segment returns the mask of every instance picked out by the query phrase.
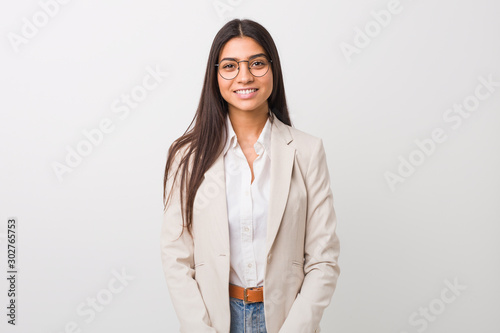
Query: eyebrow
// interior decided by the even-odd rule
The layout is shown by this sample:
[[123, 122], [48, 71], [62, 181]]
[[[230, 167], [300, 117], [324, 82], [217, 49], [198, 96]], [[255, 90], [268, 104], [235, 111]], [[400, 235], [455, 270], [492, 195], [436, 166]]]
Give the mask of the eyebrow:
[[[250, 60], [257, 57], [261, 56], [265, 56], [267, 59], [267, 55], [263, 53], [258, 53], [260, 54], [256, 54], [249, 57], [248, 60]], [[238, 61], [238, 58], [233, 58], [227, 57], [220, 60], [221, 63], [224, 60], [229, 60]]]

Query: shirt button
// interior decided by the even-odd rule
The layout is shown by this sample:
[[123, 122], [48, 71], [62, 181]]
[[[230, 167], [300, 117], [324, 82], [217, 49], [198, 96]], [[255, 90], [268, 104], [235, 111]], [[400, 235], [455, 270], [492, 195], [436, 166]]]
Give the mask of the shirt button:
[[252, 267], [252, 263], [249, 263], [248, 266], [250, 269]]
[[244, 228], [245, 232], [249, 232], [249, 227], [246, 227]]

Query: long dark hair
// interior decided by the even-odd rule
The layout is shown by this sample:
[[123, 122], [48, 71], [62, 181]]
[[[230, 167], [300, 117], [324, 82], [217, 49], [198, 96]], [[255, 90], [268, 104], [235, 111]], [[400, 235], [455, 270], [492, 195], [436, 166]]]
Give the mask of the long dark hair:
[[[260, 44], [272, 61], [271, 66], [273, 77], [273, 89], [268, 101], [268, 106], [276, 117], [285, 124], [292, 126], [289, 116], [286, 100], [280, 61], [277, 49], [269, 32], [261, 25], [251, 20], [234, 19], [225, 24], [215, 36], [209, 54], [201, 96], [195, 116], [183, 135], [173, 142], [168, 151], [163, 186], [163, 198], [165, 211], [172, 192], [167, 197], [166, 192], [167, 180], [170, 174], [176, 154], [185, 146], [185, 153], [180, 160], [179, 165], [173, 179], [177, 179], [177, 174], [181, 169], [180, 190], [180, 199], [183, 224], [191, 235], [193, 219], [193, 206], [196, 193], [203, 180], [204, 174], [213, 164], [224, 148], [226, 137], [226, 117], [228, 113], [228, 107], [219, 90], [217, 75], [216, 64], [221, 51], [226, 42], [235, 37], [250, 37]], [[187, 202], [183, 203], [185, 195]]]

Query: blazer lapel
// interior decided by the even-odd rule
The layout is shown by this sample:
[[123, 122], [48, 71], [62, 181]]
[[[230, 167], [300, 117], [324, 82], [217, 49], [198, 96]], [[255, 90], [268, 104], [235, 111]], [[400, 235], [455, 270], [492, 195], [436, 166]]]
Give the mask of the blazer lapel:
[[[269, 253], [280, 225], [289, 193], [292, 172], [295, 154], [295, 149], [288, 144], [293, 140], [288, 126], [281, 122], [277, 117], [273, 115], [273, 119], [271, 135], [271, 169], [270, 198], [267, 221], [266, 255]], [[224, 155], [221, 153], [215, 162], [204, 174], [205, 178], [199, 189], [199, 193], [212, 193], [216, 189], [214, 197], [210, 199], [210, 203], [205, 216], [208, 222], [214, 224], [212, 230], [218, 237], [214, 238], [219, 240], [223, 248], [221, 253], [229, 253], [229, 223], [227, 213], [227, 203], [225, 181]]]
[[275, 238], [281, 222], [288, 196], [290, 187], [293, 164], [294, 164], [295, 150], [289, 143], [293, 140], [289, 128], [274, 115], [271, 137], [271, 171], [270, 194], [270, 199], [268, 212], [267, 225], [266, 256], [269, 253]]
[[223, 246], [219, 255], [229, 254], [230, 250], [229, 229], [229, 224], [227, 210], [225, 175], [224, 155], [222, 152], [211, 167], [205, 172], [204, 177], [205, 177], [199, 188], [197, 193], [209, 194], [210, 198], [206, 204], [206, 210], [203, 211], [203, 218], [205, 222], [213, 224], [209, 231], [217, 236], [213, 238], [219, 241], [219, 246]]

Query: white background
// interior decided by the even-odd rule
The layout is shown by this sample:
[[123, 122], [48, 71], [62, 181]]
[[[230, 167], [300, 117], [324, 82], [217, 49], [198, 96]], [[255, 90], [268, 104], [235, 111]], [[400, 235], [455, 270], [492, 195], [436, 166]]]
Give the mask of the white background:
[[[335, 294], [321, 321], [322, 332], [355, 333], [473, 332], [492, 333], [500, 332], [500, 257], [500, 175], [500, 87], [496, 87], [456, 129], [442, 118], [447, 110], [473, 96], [481, 76], [500, 83], [500, 4], [494, 0], [460, 1], [400, 0], [399, 13], [391, 16], [390, 24], [372, 33], [369, 44], [348, 58], [341, 50], [342, 42], [355, 46], [356, 31], [375, 21], [371, 13], [387, 9], [388, 1], [252, 1], [248, 0], [144, 1], [70, 1], [38, 28], [38, 32], [16, 47], [11, 41], [13, 34], [22, 36], [23, 26], [42, 10], [39, 1], [1, 1], [0, 84], [1, 97], [0, 136], [0, 276], [6, 276], [7, 218], [14, 216], [19, 220], [17, 326], [7, 325], [7, 279], [0, 279], [1, 332], [60, 333], [73, 321], [81, 332], [178, 332], [178, 325], [161, 267], [159, 240], [162, 211], [162, 181], [167, 150], [172, 141], [183, 134], [192, 119], [199, 100], [208, 53], [214, 36], [226, 21], [234, 17], [254, 19], [266, 27], [279, 47], [292, 122], [296, 128], [323, 138], [331, 176], [341, 244], [340, 275]], [[115, 128], [59, 182], [52, 164], [65, 162], [67, 152], [86, 139], [81, 131], [94, 129], [107, 117]], [[149, 68], [158, 68], [170, 74], [125, 117], [113, 111], [112, 104], [141, 84]], [[397, 175], [400, 158], [425, 156], [414, 172], [391, 189], [384, 175], [389, 171]], [[419, 152], [415, 140], [429, 139], [434, 128], [441, 128], [448, 138], [427, 155]], [[94, 317], [78, 315], [77, 309], [96, 296], [112, 296]], [[106, 291], [115, 271], [123, 271], [132, 279], [115, 295]], [[466, 287], [453, 295], [445, 280]], [[430, 308], [428, 319], [418, 312]], [[218, 11], [219, 3], [230, 3]]]

